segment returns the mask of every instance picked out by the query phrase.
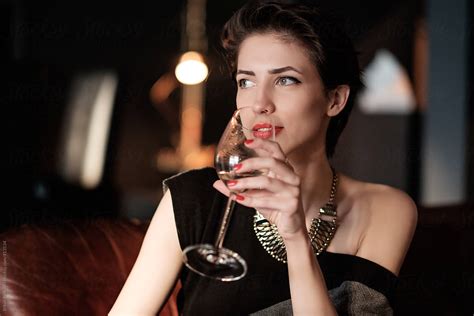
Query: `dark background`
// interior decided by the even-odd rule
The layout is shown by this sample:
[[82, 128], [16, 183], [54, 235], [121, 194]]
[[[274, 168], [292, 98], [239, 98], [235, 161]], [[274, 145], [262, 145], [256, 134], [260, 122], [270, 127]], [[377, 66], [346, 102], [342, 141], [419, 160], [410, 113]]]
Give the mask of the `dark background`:
[[[3, 112], [7, 162], [4, 166], [7, 181], [6, 204], [1, 216], [2, 229], [26, 222], [56, 219], [65, 217], [120, 216], [150, 218], [161, 196], [161, 181], [170, 174], [156, 169], [155, 157], [161, 148], [175, 145], [179, 124], [180, 89], [175, 90], [166, 101], [160, 104], [152, 104], [149, 97], [149, 89], [160, 76], [173, 70], [181, 52], [182, 14], [185, 3], [181, 1], [132, 2], [125, 4], [109, 1], [12, 1], [0, 1], [3, 83], [0, 102]], [[64, 112], [72, 80], [79, 73], [96, 69], [109, 69], [118, 72], [119, 84], [115, 101], [104, 175], [101, 183], [95, 190], [86, 190], [63, 180], [58, 173], [59, 145]], [[406, 190], [416, 201], [418, 196], [421, 111], [403, 116], [380, 115], [368, 117], [356, 108], [339, 147], [337, 160], [342, 170], [363, 180], [385, 183]], [[383, 47], [392, 52], [413, 80], [413, 39], [415, 22], [424, 17], [424, 1], [321, 1], [321, 6], [339, 15], [360, 53], [362, 69], [370, 62], [377, 50]], [[205, 117], [203, 132], [203, 144], [216, 143], [232, 110], [235, 90], [220, 56], [218, 39], [222, 25], [244, 1], [211, 1], [207, 3], [207, 34], [209, 43], [206, 57], [211, 71], [206, 86]], [[389, 170], [383, 167], [387, 161], [397, 166]]]

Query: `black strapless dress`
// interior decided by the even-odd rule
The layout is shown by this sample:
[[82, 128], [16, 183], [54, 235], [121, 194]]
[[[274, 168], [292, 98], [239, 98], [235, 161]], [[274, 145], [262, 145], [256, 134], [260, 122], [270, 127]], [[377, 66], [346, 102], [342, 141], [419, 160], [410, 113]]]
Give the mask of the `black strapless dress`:
[[[202, 277], [183, 267], [180, 276], [182, 288], [178, 296], [178, 311], [184, 315], [248, 315], [265, 309], [290, 299], [290, 292], [287, 265], [276, 260], [267, 253], [260, 244], [253, 230], [253, 217], [255, 210], [237, 204], [224, 242], [224, 246], [239, 253], [248, 262], [248, 275], [239, 281], [223, 282]], [[181, 248], [198, 243], [213, 243], [221, 215], [227, 198], [211, 186], [218, 178], [214, 168], [204, 168], [179, 174], [164, 181], [164, 188], [171, 190], [176, 225]], [[317, 258], [330, 292], [337, 292], [338, 288], [351, 282], [362, 286], [379, 296], [377, 299], [385, 300], [389, 310], [393, 291], [396, 285], [397, 277], [388, 270], [373, 262], [356, 256], [326, 252], [322, 252]], [[350, 308], [351, 299], [343, 298], [344, 303], [335, 303], [340, 314], [352, 314], [341, 309]], [[347, 290], [338, 292], [346, 296], [352, 294]], [[340, 295], [332, 296], [333, 300], [341, 301]], [[370, 295], [364, 297], [370, 300]]]

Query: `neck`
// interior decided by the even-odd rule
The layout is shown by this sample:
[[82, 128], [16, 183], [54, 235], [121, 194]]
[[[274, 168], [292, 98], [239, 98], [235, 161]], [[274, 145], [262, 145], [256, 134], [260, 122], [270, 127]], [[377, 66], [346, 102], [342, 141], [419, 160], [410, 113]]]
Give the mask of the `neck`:
[[333, 176], [329, 161], [326, 156], [324, 146], [321, 150], [314, 153], [308, 157], [308, 155], [299, 155], [299, 158], [294, 155], [289, 156], [289, 160], [295, 171], [301, 178], [301, 193], [302, 205], [307, 218], [310, 219], [314, 218], [319, 212], [319, 208], [328, 202], [330, 195]]

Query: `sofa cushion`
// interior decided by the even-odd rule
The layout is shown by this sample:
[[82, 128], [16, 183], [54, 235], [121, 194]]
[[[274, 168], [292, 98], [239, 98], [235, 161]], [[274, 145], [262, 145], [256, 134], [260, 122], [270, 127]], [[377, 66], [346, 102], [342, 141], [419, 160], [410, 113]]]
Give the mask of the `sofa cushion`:
[[[37, 225], [29, 224], [13, 229], [2, 234], [4, 264], [2, 264], [0, 274], [4, 280], [2, 288], [6, 314], [19, 315], [106, 315], [111, 308], [117, 297], [137, 257], [148, 223], [133, 222], [128, 220], [100, 219], [73, 220]], [[175, 304], [167, 304], [161, 315], [177, 315]]]

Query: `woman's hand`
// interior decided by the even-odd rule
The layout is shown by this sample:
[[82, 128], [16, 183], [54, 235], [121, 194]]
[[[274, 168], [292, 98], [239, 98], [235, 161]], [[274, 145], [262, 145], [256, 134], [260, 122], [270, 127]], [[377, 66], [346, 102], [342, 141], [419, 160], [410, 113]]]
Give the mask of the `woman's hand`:
[[[294, 315], [337, 315], [329, 297], [322, 273], [311, 245], [305, 225], [305, 216], [301, 201], [300, 184], [301, 180], [292, 167], [288, 164], [279, 144], [267, 140], [257, 139], [253, 142], [246, 145], [250, 148], [265, 152], [264, 157], [250, 158], [243, 161], [235, 172], [241, 173], [256, 170], [269, 170], [265, 175], [238, 179], [229, 187], [234, 191], [246, 190], [235, 197], [237, 202], [246, 206], [255, 208], [271, 223], [276, 225], [281, 236], [285, 242], [288, 266], [288, 273], [293, 311]], [[222, 181], [216, 181], [213, 186], [226, 195], [230, 193]]]
[[[272, 141], [260, 139], [257, 139], [245, 145], [262, 153], [263, 157], [251, 158], [245, 160], [235, 168], [237, 173], [242, 173], [257, 170], [268, 170], [267, 174], [253, 177], [241, 178], [227, 183], [232, 190], [245, 192], [238, 194], [235, 198], [237, 202], [248, 207], [255, 208], [271, 223], [276, 225], [280, 234], [284, 240], [290, 239], [298, 233], [302, 231], [306, 232], [305, 218], [300, 197], [300, 178], [289, 164], [285, 162], [286, 158], [278, 143]], [[229, 196], [230, 192], [221, 180], [214, 182], [214, 187], [222, 193]]]

